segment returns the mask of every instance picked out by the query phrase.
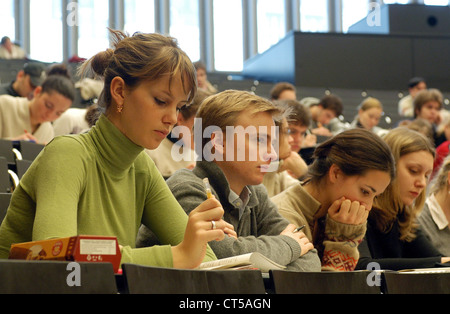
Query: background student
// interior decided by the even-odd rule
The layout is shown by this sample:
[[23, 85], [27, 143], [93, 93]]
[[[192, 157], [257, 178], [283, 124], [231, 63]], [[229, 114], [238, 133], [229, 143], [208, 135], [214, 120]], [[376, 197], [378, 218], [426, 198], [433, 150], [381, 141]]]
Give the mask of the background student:
[[[86, 70], [90, 68], [97, 74], [104, 77], [105, 85], [99, 104], [106, 111], [88, 133], [72, 136], [61, 136], [54, 139], [34, 162], [23, 177], [13, 195], [8, 212], [0, 228], [0, 258], [7, 258], [11, 243], [71, 236], [82, 234], [116, 236], [121, 247], [122, 262], [164, 267], [195, 268], [203, 261], [217, 258], [206, 243], [223, 238], [225, 229], [233, 233], [232, 226], [222, 220], [223, 209], [216, 199], [201, 201], [188, 217], [171, 193], [162, 177], [144, 150], [156, 148], [170, 131], [176, 122], [178, 109], [192, 101], [196, 91], [195, 70], [186, 54], [179, 48], [175, 39], [157, 34], [145, 34], [137, 33], [130, 37], [118, 31], [111, 31], [115, 47], [99, 53], [84, 65]], [[162, 245], [143, 249], [135, 249], [136, 234], [141, 223], [153, 230], [161, 240]]]
[[[308, 107], [310, 111], [312, 120], [311, 122], [310, 129], [313, 134], [327, 138], [328, 138], [341, 132], [347, 128], [339, 119], [339, 116], [342, 115], [343, 109], [343, 104], [341, 98], [333, 94], [322, 97], [318, 103], [312, 102], [304, 102]], [[319, 143], [321, 141], [318, 139]]]
[[296, 88], [293, 84], [286, 82], [280, 82], [276, 84], [275, 84], [271, 90], [270, 93], [270, 98], [272, 101], [291, 100], [297, 100], [297, 92]]
[[426, 89], [417, 93], [414, 99], [414, 115], [415, 119], [423, 119], [428, 121], [432, 125], [434, 144], [436, 148], [446, 140], [445, 135], [438, 136], [437, 131], [437, 126], [442, 122], [441, 116], [441, 112], [443, 105], [443, 96], [441, 92], [437, 89]]
[[400, 116], [410, 118], [414, 117], [414, 99], [419, 91], [427, 89], [427, 85], [425, 79], [421, 77], [414, 77], [409, 80], [408, 84], [408, 88], [409, 94], [401, 99], [398, 104], [398, 112]]
[[288, 119], [292, 115], [290, 106], [283, 102], [275, 101], [274, 103], [281, 112], [283, 112], [283, 116], [275, 120], [275, 124], [278, 129], [278, 137], [277, 141], [278, 153], [278, 157], [277, 161], [272, 162], [270, 171], [264, 175], [263, 184], [266, 187], [269, 197], [271, 197], [283, 191], [293, 185], [298, 183], [298, 179], [304, 176], [308, 172], [308, 167], [306, 163], [297, 152], [292, 151], [290, 143], [292, 142], [291, 129], [289, 128]]
[[6, 95], [0, 96], [0, 138], [15, 140], [31, 140], [43, 144], [50, 142], [54, 136], [54, 130], [51, 122], [59, 118], [64, 112], [70, 108], [75, 98], [75, 91], [74, 84], [68, 76], [60, 75], [51, 75], [45, 80], [43, 84], [35, 89], [31, 100], [25, 98]]
[[419, 216], [418, 219], [420, 226], [424, 233], [437, 250], [444, 256], [450, 256], [450, 183], [450, 157], [447, 157], [442, 164], [430, 187], [429, 194], [425, 202], [424, 207]]
[[[194, 133], [193, 127], [197, 111], [202, 101], [212, 94], [203, 90], [198, 90], [193, 102], [188, 106], [181, 108], [178, 114], [176, 127], [182, 128], [183, 127], [185, 131], [189, 131], [190, 136], [186, 138], [188, 132], [182, 132], [178, 135], [173, 134], [172, 132], [164, 139], [159, 147], [153, 150], [145, 150], [147, 154], [151, 157], [160, 172], [164, 178], [168, 178], [177, 170], [184, 168], [192, 169], [195, 165], [195, 157], [193, 137]], [[176, 153], [176, 157], [172, 155]], [[176, 159], [182, 157], [181, 160]]]
[[278, 206], [280, 213], [294, 225], [306, 225], [304, 232], [318, 250], [323, 270], [342, 271], [351, 271], [355, 269], [359, 256], [357, 247], [364, 237], [367, 218], [375, 198], [383, 192], [394, 177], [395, 171], [394, 161], [388, 146], [375, 133], [362, 129], [352, 129], [341, 133], [321, 144], [315, 150], [312, 163], [305, 181], [296, 185], [273, 197], [272, 201]]
[[379, 127], [378, 126], [380, 120], [383, 115], [383, 106], [381, 102], [377, 99], [373, 97], [368, 97], [360, 104], [357, 115], [351, 125], [349, 126], [353, 128], [357, 127], [364, 128], [371, 131], [380, 136], [388, 132], [388, 131]]
[[369, 215], [365, 239], [358, 248], [361, 256], [356, 269], [367, 269], [367, 265], [371, 262], [377, 262], [382, 269], [395, 270], [417, 268], [425, 268], [434, 267], [436, 263], [450, 261], [448, 257], [442, 257], [423, 234], [417, 224], [417, 215], [423, 207], [425, 201], [427, 184], [433, 169], [434, 149], [433, 145], [429, 139], [419, 132], [403, 127], [398, 127], [384, 136], [384, 140], [390, 147], [396, 162], [396, 177], [382, 194], [378, 196]]
[[25, 64], [22, 70], [17, 73], [15, 80], [9, 83], [4, 84], [0, 85], [0, 95], [8, 95], [16, 97], [23, 97], [27, 98], [31, 100], [34, 95], [34, 90], [44, 82], [47, 76], [46, 71], [46, 67], [44, 64], [36, 62], [31, 62]]
[[[277, 158], [273, 144], [273, 138], [271, 130], [274, 126], [274, 117], [280, 112], [270, 101], [243, 91], [228, 90], [209, 97], [203, 102], [197, 114], [198, 118], [202, 119], [202, 135], [209, 130], [215, 131], [203, 137], [202, 143], [196, 143], [197, 156], [202, 156], [202, 160], [197, 161], [196, 166], [192, 171], [184, 169], [176, 171], [167, 181], [172, 192], [185, 210], [189, 213], [206, 199], [206, 194], [203, 179], [208, 178], [214, 195], [224, 208], [224, 220], [233, 225], [238, 237], [227, 237], [221, 242], [209, 242], [218, 259], [257, 251], [281, 265], [287, 265], [289, 270], [306, 271], [320, 271], [320, 264], [316, 251], [303, 232], [293, 232], [297, 226], [292, 225], [278, 213], [276, 206], [270, 201], [265, 188], [261, 184], [272, 160]], [[143, 245], [151, 236], [144, 228], [140, 235]], [[249, 130], [243, 134], [237, 130]], [[231, 127], [232, 133], [225, 133]]]

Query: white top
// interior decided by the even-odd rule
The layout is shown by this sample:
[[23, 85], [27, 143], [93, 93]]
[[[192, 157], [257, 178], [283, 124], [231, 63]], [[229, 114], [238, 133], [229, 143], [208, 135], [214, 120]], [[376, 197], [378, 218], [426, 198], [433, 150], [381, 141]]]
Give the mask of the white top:
[[444, 213], [436, 199], [435, 195], [433, 194], [427, 198], [426, 202], [428, 206], [431, 216], [434, 221], [439, 229], [440, 230], [444, 230], [449, 224], [449, 223]]
[[400, 115], [404, 117], [414, 117], [414, 114], [413, 97], [410, 95], [401, 98], [398, 105], [399, 115]]
[[61, 115], [58, 119], [53, 122], [53, 125], [55, 136], [65, 135], [72, 134], [79, 134], [89, 129], [89, 125], [85, 118], [87, 109], [79, 108], [70, 108]]
[[37, 141], [42, 144], [45, 144], [51, 141], [54, 137], [54, 133], [53, 128], [50, 122], [43, 123], [38, 127], [34, 133], [32, 133], [32, 128], [30, 118], [30, 111], [29, 104], [30, 102], [27, 98], [15, 97], [8, 95], [2, 95], [0, 98], [0, 138], [7, 139], [11, 139], [19, 136], [23, 134], [27, 131], [37, 138]]
[[188, 168], [195, 165], [196, 157], [194, 151], [178, 145], [176, 145], [171, 141], [169, 139], [165, 138], [161, 143], [155, 150], [151, 150], [145, 149], [146, 152], [151, 158], [160, 172], [164, 177], [169, 177], [176, 171], [183, 168]]
[[26, 54], [24, 50], [16, 45], [12, 45], [12, 49], [11, 53], [4, 47], [0, 45], [0, 59], [24, 59], [26, 58]]

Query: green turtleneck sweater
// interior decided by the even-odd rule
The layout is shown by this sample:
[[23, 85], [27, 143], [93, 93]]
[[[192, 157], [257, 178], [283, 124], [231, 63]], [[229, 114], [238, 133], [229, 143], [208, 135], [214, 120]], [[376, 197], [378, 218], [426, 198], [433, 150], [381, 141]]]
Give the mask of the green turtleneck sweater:
[[[93, 235], [116, 236], [122, 248], [122, 262], [161, 267], [173, 267], [171, 246], [182, 242], [188, 217], [174, 197], [152, 161], [140, 146], [133, 143], [116, 128], [105, 116], [101, 116], [95, 127], [83, 135], [58, 137], [48, 144], [23, 177], [14, 193], [6, 216], [0, 228], [0, 258], [8, 258], [11, 243], [17, 243], [78, 235]], [[141, 223], [153, 231], [163, 245], [143, 248], [135, 248], [135, 240]], [[204, 262], [216, 258], [209, 246]]]

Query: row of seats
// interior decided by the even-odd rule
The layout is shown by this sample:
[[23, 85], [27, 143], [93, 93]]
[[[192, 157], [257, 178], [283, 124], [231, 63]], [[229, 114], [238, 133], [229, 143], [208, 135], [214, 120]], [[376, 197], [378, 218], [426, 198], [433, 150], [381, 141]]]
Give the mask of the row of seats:
[[44, 147], [43, 145], [27, 141], [13, 141], [2, 139], [0, 139], [0, 225], [6, 215], [7, 209], [9, 205], [12, 193], [17, 186], [20, 180], [30, 166], [36, 157]]
[[114, 274], [112, 264], [108, 263], [79, 263], [75, 266], [69, 262], [57, 261], [40, 261], [0, 260], [0, 294], [142, 294], [201, 294], [205, 295], [276, 294], [444, 294], [450, 293], [450, 272], [410, 274], [395, 272], [380, 272], [378, 282], [371, 271], [343, 272], [293, 272], [281, 270], [274, 270], [264, 275], [258, 270], [187, 270], [150, 267], [131, 264], [123, 264], [123, 274]]
[[13, 141], [2, 139], [0, 139], [0, 193], [11, 193], [17, 185], [19, 180], [20, 180], [32, 162], [44, 147], [44, 145], [28, 141]]

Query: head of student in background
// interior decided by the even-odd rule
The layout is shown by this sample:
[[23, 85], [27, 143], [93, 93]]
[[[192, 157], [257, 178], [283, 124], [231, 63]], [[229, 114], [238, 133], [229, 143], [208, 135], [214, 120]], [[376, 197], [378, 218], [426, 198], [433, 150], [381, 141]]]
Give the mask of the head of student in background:
[[416, 94], [413, 104], [414, 104], [414, 112], [415, 118], [421, 118], [427, 120], [431, 123], [435, 125], [440, 123], [440, 112], [442, 108], [443, 104], [443, 96], [441, 92], [437, 89], [427, 89], [421, 91]]
[[440, 166], [439, 170], [436, 175], [432, 181], [430, 185], [429, 193], [430, 195], [432, 194], [443, 193], [447, 195], [450, 194], [450, 155], [448, 155], [444, 160]]
[[[194, 150], [194, 124], [197, 112], [202, 102], [208, 97], [213, 94], [203, 90], [199, 89], [196, 94], [191, 104], [187, 106], [182, 107], [179, 112], [176, 127], [184, 127], [188, 130], [178, 130], [179, 138], [182, 138], [185, 143], [186, 140], [190, 140], [190, 147]], [[183, 139], [184, 134], [191, 134], [190, 139]]]
[[275, 103], [289, 107], [287, 119], [289, 135], [289, 143], [292, 151], [299, 152], [301, 148], [306, 135], [306, 133], [311, 123], [311, 119], [309, 110], [304, 107], [298, 100], [280, 100]]
[[412, 77], [408, 83], [408, 90], [410, 95], [411, 95], [414, 99], [418, 92], [419, 92], [422, 90], [423, 90], [427, 89], [427, 85], [425, 79], [421, 77], [414, 77], [413, 79]]
[[289, 157], [291, 153], [291, 147], [290, 143], [292, 142], [292, 138], [288, 120], [291, 114], [292, 110], [286, 102], [287, 101], [273, 101], [274, 105], [277, 107], [280, 112], [280, 114], [275, 117], [274, 121], [277, 128], [278, 134], [273, 147], [278, 148], [277, 154], [278, 156], [278, 160], [283, 160]]
[[276, 149], [273, 145], [275, 138], [275, 130], [274, 117], [280, 113], [273, 103], [266, 99], [245, 91], [228, 90], [209, 97], [204, 100], [197, 113], [197, 121], [201, 121], [202, 143], [196, 143], [196, 153], [204, 160], [215, 162], [223, 171], [231, 186], [236, 185], [238, 190], [247, 185], [257, 185], [262, 183], [263, 177], [269, 167], [270, 163], [277, 158]]
[[200, 61], [198, 61], [194, 63], [194, 66], [196, 70], [197, 79], [198, 89], [204, 90], [208, 90], [209, 89], [208, 82], [208, 78], [206, 65], [202, 62]]
[[432, 173], [435, 154], [434, 144], [423, 134], [405, 127], [399, 127], [390, 131], [382, 138], [390, 148], [395, 160], [397, 173], [396, 177], [390, 184], [383, 194], [376, 199], [374, 210], [371, 214], [375, 218], [378, 228], [383, 231], [388, 231], [394, 222], [398, 220], [401, 234], [400, 239], [406, 240], [410, 240], [414, 238], [415, 218], [423, 207], [426, 197], [426, 188]]
[[368, 210], [371, 209], [375, 198], [381, 194], [395, 177], [395, 161], [387, 144], [377, 135], [370, 131], [360, 128], [355, 128], [338, 134], [317, 146], [313, 155], [313, 161], [309, 168], [307, 184], [312, 184], [316, 190], [326, 194], [326, 203], [330, 205], [335, 201], [344, 197], [352, 202], [357, 201]]
[[63, 114], [66, 110], [70, 108], [75, 98], [75, 89], [74, 84], [67, 72], [48, 76], [41, 86], [37, 86], [34, 91], [32, 100], [30, 102], [30, 118], [32, 124], [40, 124], [46, 122], [53, 122]]
[[137, 145], [149, 149], [155, 149], [170, 132], [177, 122], [179, 109], [192, 102], [197, 89], [195, 69], [190, 59], [179, 47], [175, 38], [158, 34], [152, 34], [136, 33], [131, 36], [119, 31], [110, 30], [113, 41], [113, 48], [97, 54], [85, 63], [81, 70], [84, 74], [91, 67], [96, 74], [104, 79], [104, 88], [99, 98], [99, 106], [104, 109], [106, 117], [130, 140]]
[[360, 104], [358, 112], [358, 120], [361, 126], [366, 129], [371, 130], [378, 125], [383, 114], [383, 106], [381, 102], [377, 99], [372, 97], [367, 98]]
[[19, 96], [27, 98], [31, 100], [34, 96], [34, 92], [37, 87], [42, 85], [46, 78], [47, 78], [45, 65], [36, 62], [25, 64], [23, 69], [18, 72], [16, 76], [16, 79], [13, 83], [13, 87]]
[[343, 109], [343, 104], [341, 98], [335, 95], [331, 94], [325, 96], [321, 99], [320, 99], [319, 103], [311, 105], [310, 109], [312, 117], [315, 121], [323, 126], [325, 126], [329, 124], [331, 120], [342, 115]]
[[271, 100], [296, 100], [297, 98], [296, 92], [296, 88], [293, 84], [286, 82], [282, 82], [275, 84], [275, 85], [270, 92], [270, 96]]

